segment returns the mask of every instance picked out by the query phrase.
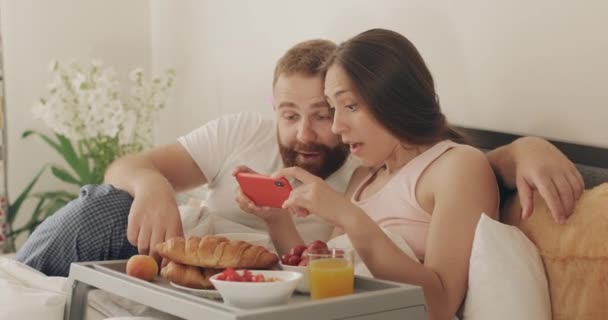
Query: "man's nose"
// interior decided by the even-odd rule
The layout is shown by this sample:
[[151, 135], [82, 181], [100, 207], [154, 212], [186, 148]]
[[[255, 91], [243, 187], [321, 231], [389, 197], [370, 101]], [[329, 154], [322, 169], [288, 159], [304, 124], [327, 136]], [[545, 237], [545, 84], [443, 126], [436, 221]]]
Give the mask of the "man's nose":
[[298, 141], [305, 143], [313, 142], [317, 139], [317, 135], [312, 126], [311, 122], [307, 120], [303, 120], [305, 121], [302, 121], [298, 130], [298, 134], [297, 137]]

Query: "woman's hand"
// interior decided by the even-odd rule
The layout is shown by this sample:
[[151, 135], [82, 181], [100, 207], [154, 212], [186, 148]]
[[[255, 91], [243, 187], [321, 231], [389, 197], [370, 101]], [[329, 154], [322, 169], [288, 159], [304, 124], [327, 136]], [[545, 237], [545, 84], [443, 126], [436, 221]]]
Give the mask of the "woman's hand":
[[341, 194], [332, 189], [324, 180], [314, 175], [299, 167], [292, 167], [279, 170], [273, 176], [273, 178], [288, 177], [294, 178], [303, 184], [292, 190], [289, 197], [283, 204], [283, 208], [289, 209], [294, 214], [300, 216], [304, 216], [308, 214], [314, 214], [319, 216], [335, 226], [343, 227], [344, 218], [348, 212], [359, 209]]

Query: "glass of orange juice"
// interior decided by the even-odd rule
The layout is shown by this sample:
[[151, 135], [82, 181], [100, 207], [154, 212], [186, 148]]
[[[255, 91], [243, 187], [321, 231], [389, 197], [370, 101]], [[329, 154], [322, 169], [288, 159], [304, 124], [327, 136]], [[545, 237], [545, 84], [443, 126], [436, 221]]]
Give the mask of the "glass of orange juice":
[[315, 253], [307, 252], [310, 288], [310, 294], [312, 299], [320, 299], [350, 294], [352, 294], [354, 289], [353, 249], [342, 249], [334, 248], [328, 249], [321, 253]]

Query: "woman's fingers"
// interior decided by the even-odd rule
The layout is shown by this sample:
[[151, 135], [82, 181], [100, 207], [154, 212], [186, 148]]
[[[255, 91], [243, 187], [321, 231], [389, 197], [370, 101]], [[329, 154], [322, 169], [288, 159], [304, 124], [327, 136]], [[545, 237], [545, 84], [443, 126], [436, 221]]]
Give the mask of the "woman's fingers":
[[316, 176], [311, 174], [307, 171], [299, 167], [288, 167], [290, 168], [285, 168], [278, 171], [271, 176], [274, 178], [291, 177], [303, 183], [304, 184], [308, 184], [316, 182], [319, 178]]

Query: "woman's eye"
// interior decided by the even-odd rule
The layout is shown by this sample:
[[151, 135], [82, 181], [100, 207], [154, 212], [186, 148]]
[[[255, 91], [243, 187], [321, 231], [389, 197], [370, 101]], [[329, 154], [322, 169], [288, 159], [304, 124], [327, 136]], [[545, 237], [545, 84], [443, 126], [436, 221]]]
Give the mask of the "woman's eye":
[[352, 105], [347, 105], [343, 107], [346, 108], [348, 110], [353, 111], [357, 110], [358, 106], [357, 104], [350, 104]]

